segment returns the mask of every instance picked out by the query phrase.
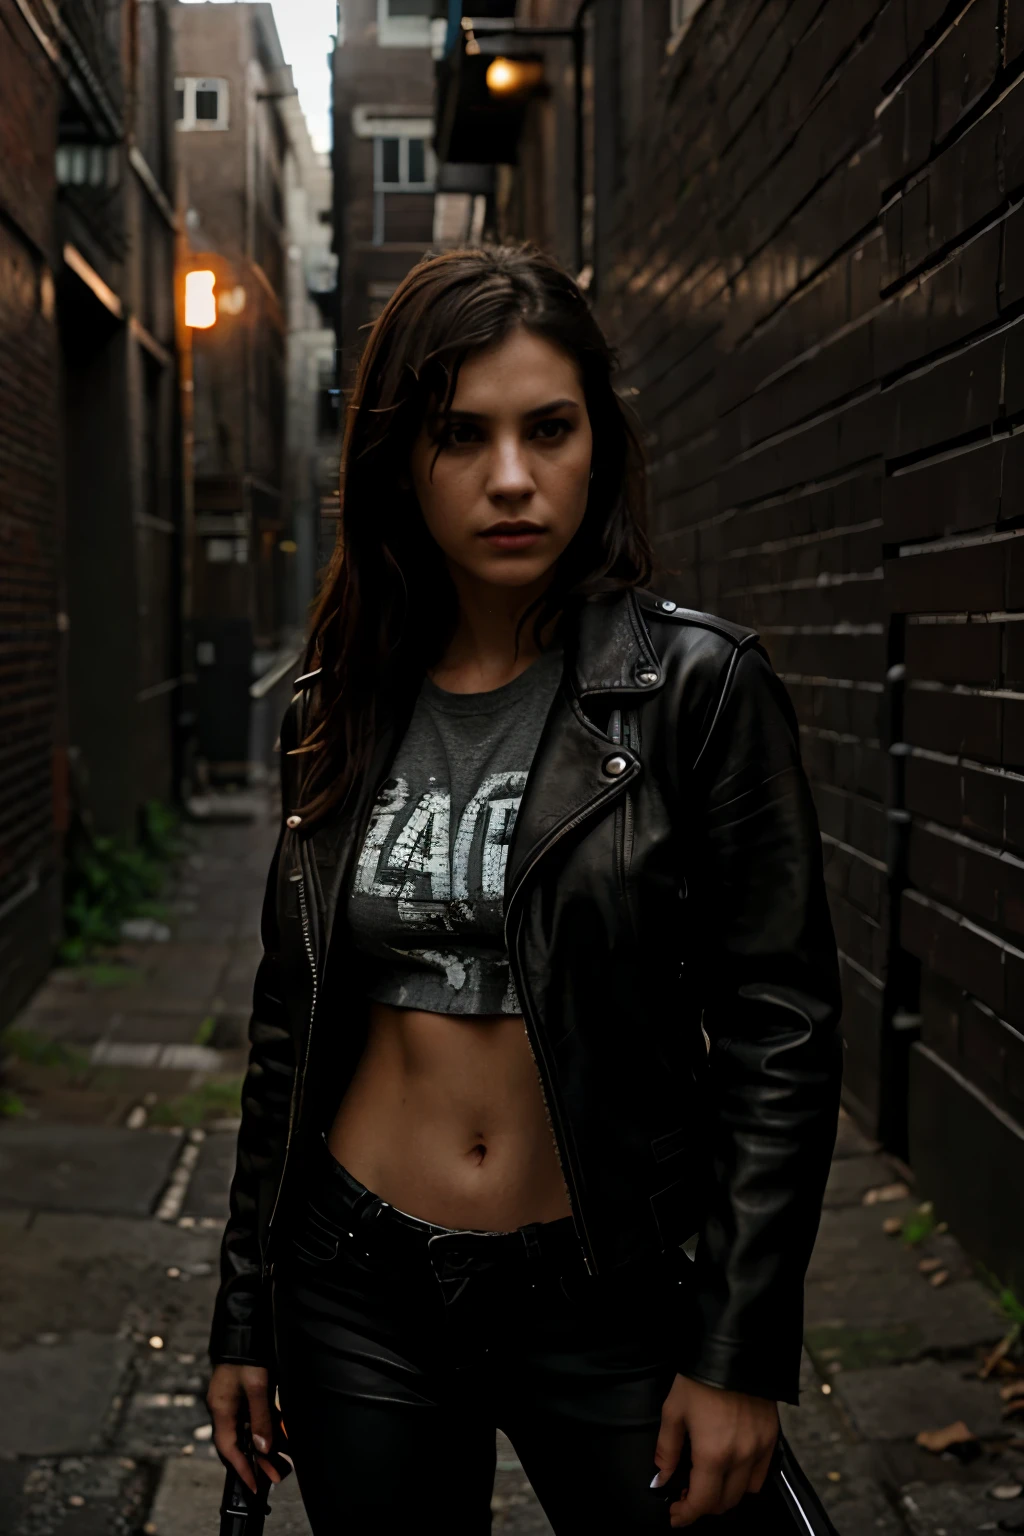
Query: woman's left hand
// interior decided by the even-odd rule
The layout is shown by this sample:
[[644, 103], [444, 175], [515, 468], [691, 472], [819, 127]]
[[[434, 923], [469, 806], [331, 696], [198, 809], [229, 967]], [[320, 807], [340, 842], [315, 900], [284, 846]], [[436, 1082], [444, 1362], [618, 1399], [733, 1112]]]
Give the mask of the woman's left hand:
[[778, 1435], [779, 1421], [776, 1403], [764, 1398], [723, 1390], [677, 1375], [664, 1403], [655, 1459], [658, 1472], [654, 1487], [666, 1484], [677, 1465], [688, 1435], [693, 1463], [688, 1486], [680, 1500], [669, 1507], [671, 1528], [686, 1528], [702, 1516], [721, 1514], [735, 1506], [747, 1492], [758, 1492], [765, 1481]]

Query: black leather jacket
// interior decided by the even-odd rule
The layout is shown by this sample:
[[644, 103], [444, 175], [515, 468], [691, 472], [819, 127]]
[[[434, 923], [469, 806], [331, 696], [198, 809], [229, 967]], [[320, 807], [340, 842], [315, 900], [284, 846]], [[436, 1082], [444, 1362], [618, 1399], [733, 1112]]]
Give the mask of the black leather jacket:
[[[841, 1071], [839, 983], [815, 811], [800, 763], [796, 716], [754, 633], [642, 592], [629, 592], [585, 605], [567, 647], [566, 681], [549, 714], [523, 797], [506, 866], [505, 915], [510, 962], [553, 1126], [579, 1238], [591, 1270], [604, 1272], [698, 1236], [695, 1268], [700, 1327], [680, 1328], [678, 1369], [711, 1384], [795, 1403], [801, 1342], [803, 1277], [815, 1237], [836, 1129]], [[346, 986], [348, 931], [340, 893], [402, 731], [400, 723], [381, 732], [374, 763], [350, 810], [308, 835], [284, 822], [267, 887], [237, 1162], [211, 1346], [212, 1360], [271, 1364], [267, 1281], [305, 1141], [328, 1126], [364, 1047], [367, 1005]], [[297, 758], [286, 754], [300, 736], [312, 674], [292, 703], [281, 732], [285, 819], [297, 801]]]

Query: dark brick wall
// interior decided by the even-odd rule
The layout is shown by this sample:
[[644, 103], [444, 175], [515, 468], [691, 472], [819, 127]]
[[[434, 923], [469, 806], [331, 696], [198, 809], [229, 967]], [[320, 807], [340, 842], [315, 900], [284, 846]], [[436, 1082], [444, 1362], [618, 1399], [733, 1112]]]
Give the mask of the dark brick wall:
[[[1024, 1165], [1024, 538], [1024, 12], [1023, 0], [842, 0], [706, 0], [679, 46], [655, 67], [641, 61], [646, 87], [625, 91], [609, 77], [614, 6], [597, 0], [589, 45], [596, 101], [609, 107], [588, 177], [596, 192], [596, 299], [647, 433], [652, 461], [652, 516], [664, 591], [758, 628], [795, 701], [819, 812], [846, 996], [847, 1096], [864, 1123], [910, 1154], [924, 1186], [964, 1221], [978, 1183]], [[570, 196], [570, 145], [543, 172], [555, 181], [547, 203]], [[520, 179], [538, 175], [536, 148], [553, 106], [536, 113]], [[953, 1121], [931, 1115], [937, 1072]], [[1001, 1264], [1024, 1268], [1021, 1244], [999, 1248]], [[537, 187], [520, 185], [509, 209], [537, 203]]]
[[[54, 767], [57, 744], [59, 570], [58, 479], [59, 447], [58, 362], [52, 276], [52, 207], [58, 100], [57, 82], [12, 0], [0, 0], [0, 547], [0, 1027], [8, 1021], [47, 967], [55, 937], [57, 896], [55, 808], [63, 814]], [[24, 121], [35, 123], [34, 136], [24, 134]]]

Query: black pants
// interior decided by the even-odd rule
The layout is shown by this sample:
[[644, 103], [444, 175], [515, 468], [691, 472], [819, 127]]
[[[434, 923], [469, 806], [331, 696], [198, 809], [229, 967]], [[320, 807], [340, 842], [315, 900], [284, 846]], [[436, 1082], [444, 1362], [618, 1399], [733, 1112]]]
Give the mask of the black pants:
[[588, 1276], [568, 1218], [501, 1234], [450, 1231], [401, 1215], [369, 1192], [321, 1147], [312, 1161], [306, 1205], [274, 1270], [274, 1314], [283, 1420], [314, 1536], [389, 1536], [393, 1532], [445, 1531], [446, 1536], [484, 1536], [489, 1530], [497, 1426], [507, 1433], [557, 1535], [669, 1531], [667, 1497], [649, 1488], [662, 1404], [675, 1373], [680, 1322], [689, 1313], [685, 1255], [609, 1280]]

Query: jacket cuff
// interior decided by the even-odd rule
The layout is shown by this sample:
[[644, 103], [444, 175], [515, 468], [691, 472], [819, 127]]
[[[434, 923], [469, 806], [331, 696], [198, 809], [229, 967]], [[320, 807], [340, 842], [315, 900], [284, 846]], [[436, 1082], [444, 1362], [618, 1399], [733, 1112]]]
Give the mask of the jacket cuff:
[[697, 1341], [693, 1350], [678, 1367], [680, 1374], [704, 1384], [726, 1390], [797, 1405], [799, 1401], [799, 1350], [794, 1365], [789, 1368], [763, 1358], [763, 1349], [713, 1335], [705, 1335]]
[[265, 1329], [253, 1325], [221, 1324], [218, 1319], [214, 1325], [209, 1348], [210, 1361], [214, 1366], [224, 1363], [270, 1367], [272, 1360], [272, 1353]]

